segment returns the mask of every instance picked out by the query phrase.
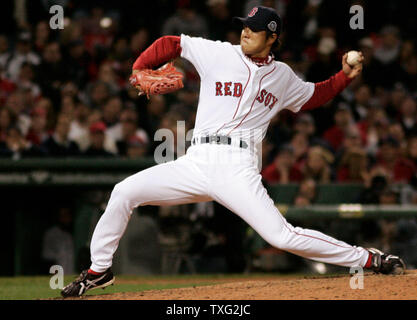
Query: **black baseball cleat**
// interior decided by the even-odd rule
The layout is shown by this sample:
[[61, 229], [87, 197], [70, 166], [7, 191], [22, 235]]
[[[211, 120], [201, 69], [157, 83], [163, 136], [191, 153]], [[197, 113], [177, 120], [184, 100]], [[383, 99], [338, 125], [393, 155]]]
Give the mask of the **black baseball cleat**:
[[78, 278], [74, 281], [62, 289], [61, 294], [64, 298], [69, 297], [74, 297], [81, 296], [88, 290], [103, 288], [103, 289], [108, 286], [113, 284], [115, 278], [110, 268], [103, 273], [104, 274], [96, 275], [90, 273], [86, 270], [82, 271]]
[[399, 275], [404, 274], [405, 270], [406, 270], [406, 266], [402, 259], [397, 256], [391, 255], [392, 254], [387, 254], [377, 249], [373, 248], [366, 249], [370, 252], [371, 256], [371, 265], [370, 269], [377, 273], [393, 275]]

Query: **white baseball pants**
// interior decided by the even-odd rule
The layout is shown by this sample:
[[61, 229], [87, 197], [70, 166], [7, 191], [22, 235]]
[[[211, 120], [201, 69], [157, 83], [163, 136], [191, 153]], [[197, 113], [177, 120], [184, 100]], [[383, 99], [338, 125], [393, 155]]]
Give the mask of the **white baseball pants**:
[[261, 182], [261, 176], [257, 168], [256, 159], [249, 151], [228, 145], [203, 144], [190, 147], [185, 155], [174, 161], [157, 165], [130, 176], [116, 185], [111, 194], [108, 204], [95, 229], [91, 242], [91, 269], [97, 272], [103, 272], [112, 265], [112, 259], [134, 208], [146, 205], [174, 205], [214, 200], [226, 207], [246, 221], [257, 233], [273, 246], [311, 260], [348, 267], [357, 266], [365, 267], [368, 257], [368, 251], [363, 248], [349, 245], [317, 231], [295, 227], [288, 223], [276, 207]]

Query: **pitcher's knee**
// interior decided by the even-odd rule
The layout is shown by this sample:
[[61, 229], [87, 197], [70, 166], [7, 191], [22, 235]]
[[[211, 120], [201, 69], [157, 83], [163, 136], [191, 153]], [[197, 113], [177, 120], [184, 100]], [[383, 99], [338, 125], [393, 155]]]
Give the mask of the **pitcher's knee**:
[[278, 232], [276, 231], [264, 236], [265, 241], [266, 241], [270, 244], [276, 248], [286, 251], [290, 249], [291, 249], [291, 247], [288, 235], [288, 231], [286, 230], [281, 230]]
[[116, 198], [124, 202], [134, 203], [139, 202], [140, 204], [140, 200], [137, 196], [142, 194], [141, 189], [143, 189], [142, 184], [138, 184], [134, 186], [133, 186], [125, 180], [124, 180], [115, 185], [112, 192], [112, 197]]

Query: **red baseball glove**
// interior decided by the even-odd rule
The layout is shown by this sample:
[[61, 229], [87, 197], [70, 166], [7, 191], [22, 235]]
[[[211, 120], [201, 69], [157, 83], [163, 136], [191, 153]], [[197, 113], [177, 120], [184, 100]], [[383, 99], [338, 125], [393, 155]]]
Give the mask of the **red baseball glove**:
[[156, 70], [148, 69], [141, 70], [133, 75], [129, 78], [131, 85], [135, 86], [139, 91], [139, 95], [146, 94], [149, 99], [149, 95], [165, 94], [173, 92], [183, 88], [183, 74], [176, 69], [171, 62], [166, 64], [160, 68]]

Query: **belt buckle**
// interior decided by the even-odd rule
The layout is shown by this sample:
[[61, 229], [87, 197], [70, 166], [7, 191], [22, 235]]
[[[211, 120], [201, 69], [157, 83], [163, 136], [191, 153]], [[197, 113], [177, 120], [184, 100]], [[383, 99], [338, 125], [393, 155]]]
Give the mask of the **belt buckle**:
[[220, 141], [220, 136], [214, 135], [213, 135], [209, 137], [209, 142], [210, 144], [215, 143], [219, 143]]

